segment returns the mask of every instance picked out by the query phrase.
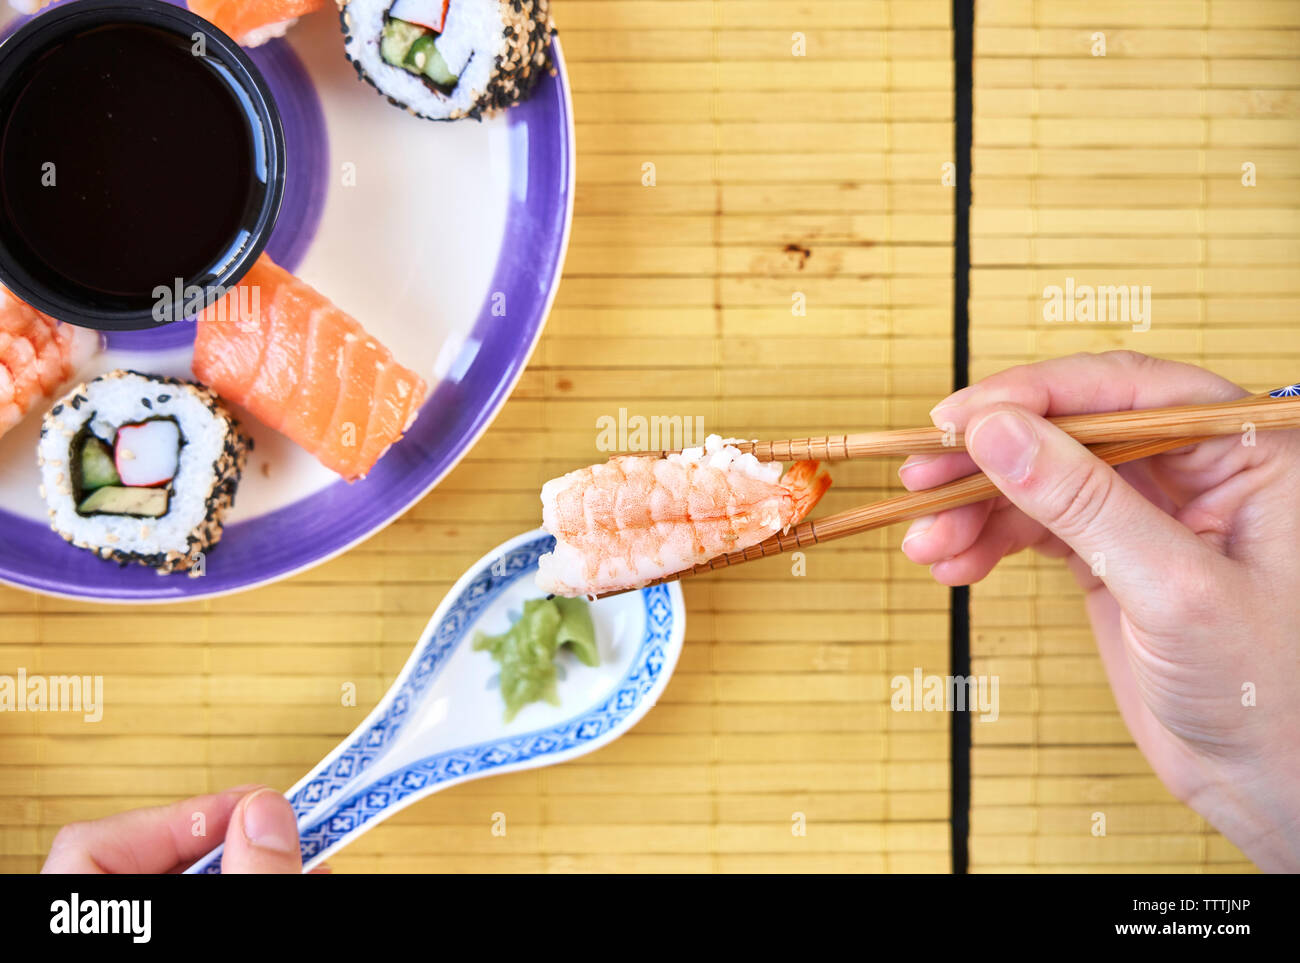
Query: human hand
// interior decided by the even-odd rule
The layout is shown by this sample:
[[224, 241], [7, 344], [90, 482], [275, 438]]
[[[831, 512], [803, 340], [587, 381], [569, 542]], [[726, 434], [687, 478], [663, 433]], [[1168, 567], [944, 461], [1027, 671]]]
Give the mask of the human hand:
[[[273, 790], [256, 786], [241, 786], [216, 794], [200, 796], [163, 806], [133, 810], [94, 821], [68, 824], [56, 836], [41, 872], [81, 874], [160, 874], [181, 872], [217, 846], [215, 839], [224, 836], [223, 874], [299, 874], [302, 868], [296, 817], [287, 799]], [[321, 867], [313, 872], [327, 873], [329, 868]]]
[[1300, 431], [1260, 431], [1248, 445], [1244, 436], [1223, 437], [1112, 469], [1042, 417], [1227, 401], [1245, 396], [1245, 390], [1202, 369], [1127, 352], [1079, 355], [1009, 369], [949, 397], [931, 412], [934, 424], [964, 431], [968, 452], [911, 457], [899, 471], [906, 488], [919, 491], [982, 469], [1004, 496], [915, 521], [904, 540], [903, 551], [946, 585], [970, 584], [984, 578], [1001, 559], [1029, 547], [1065, 559], [1086, 594], [1087, 608], [1110, 684], [1131, 735], [1163, 783], [1266, 870], [1300, 872], [1300, 560]]

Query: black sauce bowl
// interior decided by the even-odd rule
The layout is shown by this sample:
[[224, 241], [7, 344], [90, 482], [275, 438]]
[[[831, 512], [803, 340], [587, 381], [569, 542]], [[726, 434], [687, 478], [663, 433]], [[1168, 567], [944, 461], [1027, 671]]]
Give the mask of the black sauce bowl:
[[[139, 25], [170, 33], [189, 46], [201, 33], [207, 59], [213, 63], [239, 107], [253, 151], [248, 199], [234, 232], [205, 269], [184, 278], [160, 277], [152, 297], [112, 293], [85, 286], [53, 269], [36, 255], [10, 222], [10, 211], [0, 209], [0, 281], [25, 302], [62, 321], [106, 331], [144, 330], [194, 316], [239, 282], [263, 251], [278, 217], [284, 191], [286, 165], [283, 126], [270, 90], [257, 68], [232, 39], [189, 10], [156, 0], [78, 0], [37, 15], [0, 44], [0, 136], [5, 136], [6, 118], [42, 56], [70, 38], [102, 26]], [[185, 151], [171, 148], [176, 163], [185, 163]], [[220, 150], [220, 145], [208, 145], [199, 149]], [[157, 297], [162, 288], [168, 288], [168, 296]], [[8, 135], [22, 137], [21, 129]]]

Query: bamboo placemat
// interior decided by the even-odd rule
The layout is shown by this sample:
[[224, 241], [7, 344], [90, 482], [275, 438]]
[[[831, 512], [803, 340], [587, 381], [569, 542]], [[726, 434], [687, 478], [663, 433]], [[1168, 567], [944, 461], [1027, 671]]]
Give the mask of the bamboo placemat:
[[[976, 6], [971, 300], [973, 378], [1024, 361], [1087, 350], [1125, 348], [1198, 363], [1256, 390], [1292, 382], [1300, 365], [1296, 256], [1300, 249], [1300, 4], [1264, 0], [1081, 1], [983, 0]], [[1164, 789], [1130, 741], [1106, 685], [1078, 592], [1064, 566], [1020, 556], [972, 591], [972, 670], [1001, 676], [1002, 717], [996, 724], [973, 723], [971, 868], [976, 871], [1238, 871], [1252, 868], [1242, 855]], [[1151, 329], [1137, 332], [1128, 324], [1044, 323], [1042, 290], [1070, 276], [1079, 284], [1151, 285]], [[1106, 837], [1092, 836], [1094, 812], [1106, 813]], [[1245, 164], [1254, 164], [1255, 186], [1244, 185]]]
[[[255, 780], [285, 789], [358, 723], [394, 677], [440, 597], [470, 562], [504, 539], [539, 523], [538, 491], [544, 479], [598, 459], [596, 418], [619, 414], [703, 417], [706, 430], [778, 437], [799, 431], [918, 425], [950, 383], [952, 192], [939, 178], [953, 148], [949, 0], [775, 3], [771, 0], [560, 0], [555, 4], [573, 82], [579, 149], [577, 210], [566, 275], [546, 334], [516, 393], [470, 457], [429, 497], [393, 526], [348, 555], [287, 583], [224, 600], [150, 610], [92, 607], [0, 589], [0, 671], [103, 673], [110, 704], [94, 727], [60, 714], [0, 714], [0, 871], [35, 871], [60, 824]], [[481, 781], [437, 794], [373, 831], [331, 861], [337, 871], [694, 870], [948, 871], [949, 863], [947, 714], [889, 712], [891, 675], [947, 672], [947, 593], [897, 553], [897, 529], [809, 552], [803, 577], [781, 558], [685, 585], [690, 617], [685, 651], [663, 700], [634, 731], [606, 750], [564, 766]], [[893, 465], [838, 465], [823, 510], [841, 509], [895, 491]], [[357, 684], [357, 707], [339, 706], [341, 685]], [[496, 812], [506, 813], [506, 836], [491, 833]]]

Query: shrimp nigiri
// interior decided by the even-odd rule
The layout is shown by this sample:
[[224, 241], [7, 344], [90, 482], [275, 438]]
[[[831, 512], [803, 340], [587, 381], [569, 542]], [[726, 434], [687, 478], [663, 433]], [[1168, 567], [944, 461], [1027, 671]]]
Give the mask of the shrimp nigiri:
[[650, 456], [618, 456], [603, 464], [575, 471], [547, 482], [541, 492], [544, 528], [556, 538], [556, 549], [540, 559], [537, 583], [544, 591], [561, 596], [594, 595], [635, 588], [718, 556], [747, 548], [801, 521], [812, 509], [832, 483], [813, 460], [797, 462], [782, 477], [780, 463], [762, 463], [711, 435], [704, 446], [661, 458]]
[[0, 286], [0, 437], [16, 425], [34, 408], [52, 399], [63, 385], [73, 378], [99, 349], [100, 339], [97, 333], [60, 322], [31, 307], [4, 288]]
[[253, 47], [282, 36], [295, 24], [298, 18], [322, 8], [327, 0], [187, 0], [187, 5], [191, 11], [212, 23], [242, 46]]

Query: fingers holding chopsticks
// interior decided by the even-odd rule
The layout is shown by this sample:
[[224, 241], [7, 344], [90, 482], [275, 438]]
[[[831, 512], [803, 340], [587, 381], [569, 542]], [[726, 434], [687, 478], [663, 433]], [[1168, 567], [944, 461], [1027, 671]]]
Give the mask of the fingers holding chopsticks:
[[966, 550], [979, 538], [994, 507], [992, 499], [918, 518], [912, 522], [902, 544], [902, 549], [909, 559], [917, 564], [932, 565]]
[[[1031, 548], [1043, 555], [1056, 558], [1072, 555], [1073, 551], [1040, 523], [1026, 515], [1014, 506], [1007, 505], [993, 510], [971, 544], [933, 562], [930, 567], [931, 575], [940, 583], [951, 586], [972, 584], [986, 578], [1002, 559]], [[934, 546], [935, 553], [951, 549], [956, 546]]]
[[[902, 549], [910, 561], [929, 566], [933, 577], [941, 583], [952, 586], [971, 584], [985, 578], [1001, 559], [1030, 548], [1051, 557], [1064, 557], [1073, 551], [1039, 523], [1019, 510], [1005, 496], [946, 511], [914, 521], [903, 538]], [[982, 470], [965, 451], [943, 455], [919, 455], [909, 459], [898, 472], [903, 483], [910, 492], [939, 486]]]
[[974, 473], [980, 470], [965, 450], [942, 454], [924, 454], [909, 456], [898, 469], [900, 480], [909, 491], [918, 491], [934, 487]]
[[[1002, 404], [973, 414], [966, 428], [966, 444], [972, 460], [1024, 516], [1051, 532], [1086, 562], [1098, 560], [1108, 585], [1127, 612], [1157, 614], [1150, 601], [1165, 593], [1169, 558], [1183, 559], [1193, 571], [1226, 566], [1227, 560], [1211, 551], [1194, 533], [1145, 497], [1093, 453], [1039, 415], [1013, 405]], [[1033, 526], [1024, 527], [1013, 515], [971, 545], [927, 546], [932, 553], [956, 547], [953, 558], [980, 546], [960, 564], [945, 563], [935, 577], [981, 577], [1001, 556], [1037, 542]]]
[[935, 426], [951, 425], [956, 431], [963, 431], [973, 413], [999, 403], [1012, 403], [1040, 415], [1055, 416], [1235, 401], [1248, 395], [1244, 389], [1202, 368], [1127, 351], [1111, 351], [1098, 354], [1079, 354], [1005, 369], [944, 399], [930, 413]]
[[[974, 414], [999, 404], [1010, 404], [1049, 417], [1228, 402], [1248, 396], [1246, 390], [1202, 368], [1125, 351], [1113, 351], [1097, 354], [1080, 354], [1007, 368], [945, 398], [929, 412], [935, 426], [962, 435]], [[966, 452], [912, 455], [898, 471], [907, 489], [913, 491], [934, 487], [980, 470]]]
[[[966, 584], [986, 577], [1001, 558], [1032, 546], [1051, 555], [1077, 554], [1086, 561], [1095, 556], [1131, 563], [1131, 570], [1157, 571], [1169, 551], [1199, 553], [1206, 547], [1170, 514], [1176, 507], [1162, 492], [1147, 463], [1124, 474], [1136, 473], [1134, 486], [1043, 416], [1227, 401], [1246, 396], [1244, 390], [1202, 369], [1125, 352], [1079, 355], [1006, 370], [947, 398], [930, 413], [936, 425], [963, 433], [969, 451], [913, 456], [898, 471], [904, 484], [911, 492], [931, 488], [982, 470], [1004, 493], [999, 501], [956, 508], [913, 523], [904, 540], [904, 553], [913, 561], [931, 566], [935, 579], [947, 584]], [[1138, 578], [1119, 590], [1137, 605], [1145, 588]], [[1197, 458], [1194, 450], [1171, 461]], [[1238, 444], [1236, 439], [1224, 439], [1213, 446]]]

